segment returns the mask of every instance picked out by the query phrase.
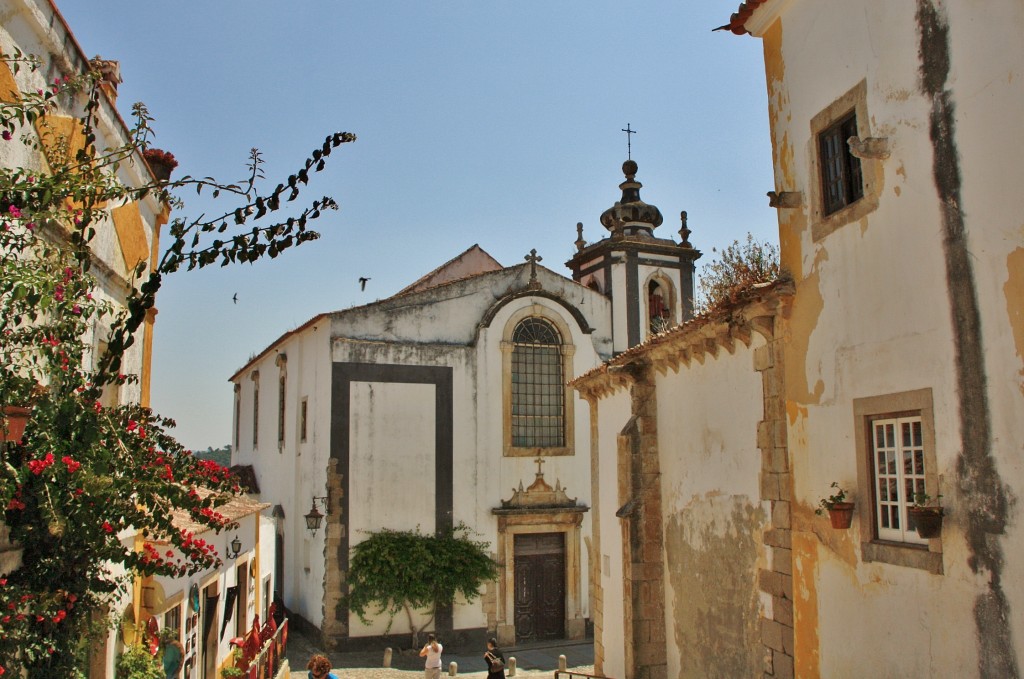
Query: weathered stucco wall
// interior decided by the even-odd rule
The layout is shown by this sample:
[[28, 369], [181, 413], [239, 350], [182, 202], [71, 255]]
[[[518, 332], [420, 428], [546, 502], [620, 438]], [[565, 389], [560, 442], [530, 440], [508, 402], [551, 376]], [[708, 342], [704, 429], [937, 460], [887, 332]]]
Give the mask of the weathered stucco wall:
[[759, 499], [761, 454], [757, 446], [757, 425], [763, 413], [761, 375], [753, 368], [753, 347], [738, 346], [734, 355], [723, 352], [717, 357], [656, 378], [658, 393], [658, 435], [665, 534], [666, 632], [669, 677], [754, 676], [762, 666], [758, 573], [765, 559], [762, 537], [770, 512]]
[[[1022, 8], [1008, 3], [876, 3], [867, 0], [845, 3], [769, 3], [747, 25], [763, 38], [777, 191], [801, 192], [802, 207], [778, 210], [783, 263], [794, 275], [797, 291], [788, 325], [786, 385], [789, 441], [794, 471], [793, 548], [795, 567], [797, 676], [847, 676], [854, 667], [864, 676], [1017, 676], [1024, 629], [1014, 623], [1024, 599], [1024, 549], [1014, 499], [1024, 481], [1021, 463], [1021, 293], [1015, 267], [1022, 238], [1019, 156], [1024, 142], [1012, 117], [1024, 107]], [[941, 573], [910, 566], [911, 558], [869, 561], [864, 557], [872, 542], [872, 488], [857, 475], [869, 452], [858, 445], [853, 400], [930, 389], [933, 399], [936, 486], [948, 511], [940, 540], [931, 542]], [[865, 159], [865, 202], [877, 205], [841, 224], [820, 217], [816, 143], [811, 121], [863, 81], [864, 94], [857, 107], [859, 136], [888, 139], [888, 158]], [[812, 511], [833, 480], [853, 491], [858, 519], [849, 531], [836, 531]], [[881, 621], [901, 617], [900, 634]]]
[[623, 631], [624, 606], [623, 569], [622, 557], [623, 547], [621, 520], [614, 514], [622, 504], [619, 495], [617, 438], [630, 419], [631, 402], [628, 390], [623, 389], [597, 401], [599, 486], [594, 501], [601, 507], [600, 536], [600, 580], [602, 592], [602, 610], [599, 615], [602, 630], [595, 629], [595, 654], [601, 657], [603, 666], [595, 668], [598, 673], [611, 677], [625, 677], [626, 642]]
[[[310, 536], [303, 517], [309, 511], [312, 497], [327, 496], [326, 474], [330, 436], [330, 370], [330, 323], [326, 319], [292, 336], [238, 377], [239, 401], [233, 437], [237, 432], [232, 464], [254, 466], [262, 501], [282, 507], [285, 516], [275, 519], [276, 529], [283, 536], [284, 572], [276, 585], [289, 609], [316, 625], [323, 620], [324, 529]], [[278, 381], [282, 367], [277, 357], [282, 354], [288, 358], [283, 364], [286, 377], [285, 400], [285, 428], [283, 446], [278, 444]], [[258, 372], [260, 389], [257, 445], [253, 447], [253, 397], [256, 385], [251, 376]], [[307, 439], [302, 440], [300, 428], [302, 400], [307, 404]], [[267, 570], [274, 571], [274, 561], [272, 557]]]

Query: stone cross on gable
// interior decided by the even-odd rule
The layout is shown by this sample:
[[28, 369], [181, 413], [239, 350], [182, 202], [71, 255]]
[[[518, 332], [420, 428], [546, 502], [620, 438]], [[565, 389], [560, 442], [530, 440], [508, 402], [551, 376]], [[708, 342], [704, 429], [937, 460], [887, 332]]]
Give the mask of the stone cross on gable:
[[542, 466], [547, 461], [542, 458], [543, 457], [539, 457], [534, 460], [538, 467], [537, 476], [543, 476]]
[[539, 289], [541, 286], [537, 278], [537, 271], [536, 267], [538, 262], [542, 261], [542, 257], [538, 255], [536, 249], [531, 249], [530, 254], [524, 258], [526, 262], [530, 263], [531, 272], [530, 274], [529, 289]]

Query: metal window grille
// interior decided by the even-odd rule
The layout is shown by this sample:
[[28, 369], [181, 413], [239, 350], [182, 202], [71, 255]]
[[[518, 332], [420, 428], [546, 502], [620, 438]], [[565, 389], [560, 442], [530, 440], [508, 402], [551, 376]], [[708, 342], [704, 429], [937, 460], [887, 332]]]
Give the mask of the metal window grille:
[[819, 134], [819, 142], [824, 214], [831, 214], [863, 197], [863, 183], [860, 160], [851, 154], [847, 141], [849, 137], [858, 135], [855, 113], [850, 114]]
[[912, 506], [915, 493], [925, 493], [925, 478], [922, 421], [920, 416], [872, 420], [872, 455], [875, 478], [875, 508], [878, 538], [904, 542], [925, 543], [907, 523], [907, 509]]
[[561, 339], [556, 329], [547, 321], [537, 318], [528, 318], [518, 324], [513, 333], [512, 370], [512, 445], [518, 447], [560, 447], [565, 445], [564, 421], [565, 415], [564, 403], [565, 391], [562, 362]]

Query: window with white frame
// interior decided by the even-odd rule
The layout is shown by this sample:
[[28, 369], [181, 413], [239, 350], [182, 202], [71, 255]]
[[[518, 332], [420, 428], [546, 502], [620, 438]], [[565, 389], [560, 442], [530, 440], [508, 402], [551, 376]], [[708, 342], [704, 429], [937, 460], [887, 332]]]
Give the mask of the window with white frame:
[[908, 523], [908, 508], [913, 506], [915, 493], [926, 493], [925, 451], [922, 419], [920, 415], [871, 419], [871, 445], [874, 476], [875, 516], [878, 539], [923, 544], [927, 544]]
[[919, 569], [938, 575], [944, 573], [941, 537], [922, 540], [907, 517], [916, 493], [925, 492], [934, 497], [940, 493], [940, 478], [936, 453], [935, 415], [931, 387], [853, 399], [857, 460], [858, 496], [862, 501], [857, 512], [861, 538], [861, 556], [865, 562], [876, 562]]

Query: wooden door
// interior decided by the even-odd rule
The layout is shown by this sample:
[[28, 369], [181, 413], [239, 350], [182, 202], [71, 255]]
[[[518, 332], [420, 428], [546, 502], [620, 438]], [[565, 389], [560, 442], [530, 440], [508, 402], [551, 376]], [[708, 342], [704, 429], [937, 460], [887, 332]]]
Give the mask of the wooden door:
[[564, 638], [565, 620], [565, 548], [564, 533], [516, 535], [514, 539], [515, 613], [516, 643]]
[[217, 679], [217, 671], [218, 621], [217, 608], [219, 597], [217, 583], [213, 583], [206, 588], [203, 615], [203, 634], [202, 638], [203, 654], [202, 675], [203, 679]]

